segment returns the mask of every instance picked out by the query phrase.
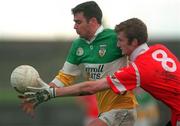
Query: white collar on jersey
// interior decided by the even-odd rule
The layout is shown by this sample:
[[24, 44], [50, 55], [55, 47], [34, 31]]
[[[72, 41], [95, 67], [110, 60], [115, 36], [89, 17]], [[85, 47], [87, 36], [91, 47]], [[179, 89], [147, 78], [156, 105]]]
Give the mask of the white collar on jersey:
[[96, 36], [104, 30], [104, 27], [101, 25], [97, 30], [95, 33], [93, 38], [89, 41], [86, 42], [89, 44], [91, 44], [94, 39], [95, 41]]
[[139, 55], [143, 53], [149, 49], [148, 45], [146, 43], [142, 43], [144, 44], [139, 45], [132, 53], [130, 56], [130, 61], [134, 61], [137, 57]]

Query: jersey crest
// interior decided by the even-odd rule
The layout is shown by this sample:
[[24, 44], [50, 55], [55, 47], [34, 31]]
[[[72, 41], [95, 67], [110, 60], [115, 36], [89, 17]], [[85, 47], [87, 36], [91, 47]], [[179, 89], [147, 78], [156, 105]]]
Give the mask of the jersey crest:
[[108, 45], [100, 45], [99, 54], [100, 57], [103, 57], [105, 55], [106, 51], [106, 46]]
[[83, 48], [79, 47], [76, 52], [77, 57], [78, 56], [82, 56], [84, 53], [84, 52]]

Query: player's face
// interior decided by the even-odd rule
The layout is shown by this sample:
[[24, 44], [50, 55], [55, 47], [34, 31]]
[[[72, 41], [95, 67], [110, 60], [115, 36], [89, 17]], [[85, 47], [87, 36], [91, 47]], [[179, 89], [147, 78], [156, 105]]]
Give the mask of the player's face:
[[83, 14], [83, 12], [78, 12], [80, 13], [76, 13], [74, 16], [74, 20], [75, 24], [74, 23], [74, 28], [79, 36], [88, 40], [90, 35], [90, 28], [91, 30], [90, 25], [87, 21]]
[[131, 54], [134, 50], [136, 47], [134, 46], [134, 42], [133, 42], [130, 44], [127, 37], [125, 36], [124, 32], [119, 32], [118, 35], [118, 41], [117, 45], [120, 49], [121, 48], [123, 54], [125, 54], [129, 56], [130, 54], [131, 56]]

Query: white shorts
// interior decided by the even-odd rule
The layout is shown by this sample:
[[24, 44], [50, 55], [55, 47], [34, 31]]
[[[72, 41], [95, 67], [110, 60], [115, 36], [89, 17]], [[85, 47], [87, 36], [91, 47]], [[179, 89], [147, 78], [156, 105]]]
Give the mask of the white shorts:
[[113, 109], [107, 112], [102, 113], [99, 115], [99, 119], [100, 119], [105, 122], [108, 126], [134, 126], [135, 122], [137, 118], [137, 114], [136, 109]]
[[180, 121], [177, 121], [176, 124], [176, 126], [180, 126]]

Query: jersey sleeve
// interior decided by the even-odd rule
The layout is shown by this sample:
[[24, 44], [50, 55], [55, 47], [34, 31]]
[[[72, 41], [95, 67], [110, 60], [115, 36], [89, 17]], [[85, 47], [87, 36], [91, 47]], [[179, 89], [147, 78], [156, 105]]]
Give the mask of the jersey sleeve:
[[114, 92], [118, 94], [123, 92], [126, 91], [131, 90], [139, 86], [140, 86], [140, 77], [138, 69], [135, 63], [133, 63], [127, 67], [125, 67], [121, 69], [120, 69], [111, 76], [107, 76], [106, 78], [108, 83]]
[[75, 80], [76, 76], [79, 76], [81, 72], [79, 66], [80, 63], [78, 58], [76, 54], [76, 51], [77, 43], [75, 40], [72, 44], [71, 49], [70, 49], [65, 63], [64, 64], [64, 65], [61, 70], [60, 70], [58, 74], [52, 81], [52, 84], [53, 82], [56, 86], [61, 87], [68, 86], [72, 84], [73, 84], [73, 83]]
[[52, 81], [56, 86], [61, 87], [68, 86], [72, 84], [73, 84], [73, 81], [74, 83], [76, 77], [80, 75], [80, 70], [79, 66], [71, 64], [67, 62], [66, 61], [63, 67]]

